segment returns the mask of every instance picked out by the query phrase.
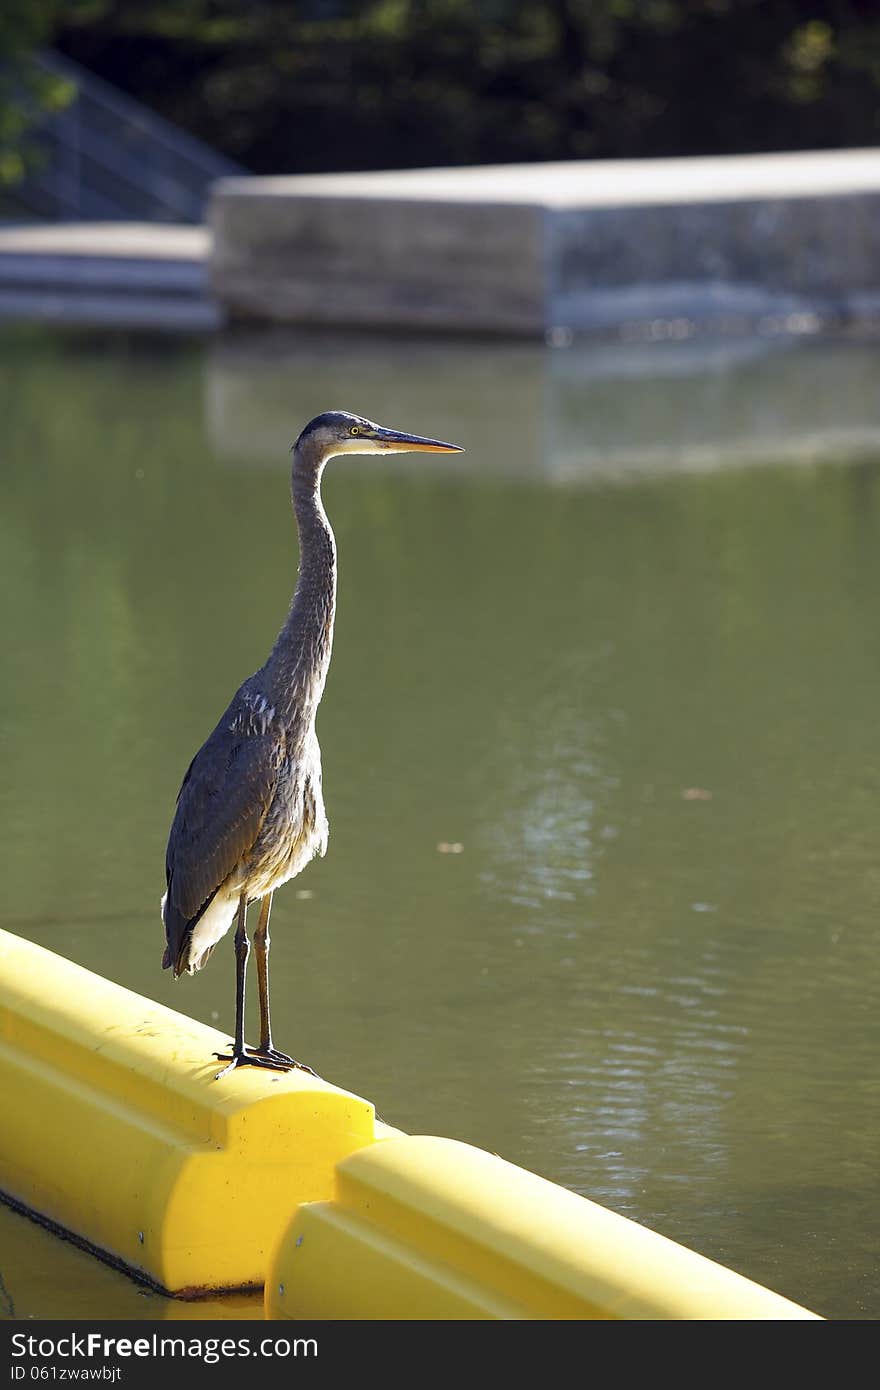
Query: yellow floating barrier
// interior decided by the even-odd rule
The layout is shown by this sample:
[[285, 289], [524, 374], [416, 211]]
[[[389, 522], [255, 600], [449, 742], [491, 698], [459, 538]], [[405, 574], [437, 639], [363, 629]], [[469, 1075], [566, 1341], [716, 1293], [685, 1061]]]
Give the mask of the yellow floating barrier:
[[8, 932], [0, 931], [0, 1191], [172, 1293], [186, 1294], [263, 1285], [268, 1257], [296, 1204], [331, 1196], [336, 1162], [375, 1139], [372, 1104], [303, 1072], [273, 1073], [244, 1068], [214, 1081], [219, 1064], [211, 1053], [228, 1048], [228, 1037], [106, 980]]
[[0, 1245], [3, 1285], [0, 1289], [0, 1320], [51, 1320], [80, 1321], [113, 1319], [134, 1321], [189, 1320], [195, 1316], [201, 1321], [230, 1320], [264, 1321], [263, 1290], [222, 1294], [201, 1299], [195, 1304], [146, 1289], [106, 1263], [97, 1260], [70, 1240], [60, 1240], [52, 1230], [43, 1228], [0, 1201]]
[[272, 1257], [265, 1293], [267, 1318], [356, 1320], [461, 1319], [811, 1319], [814, 1314], [654, 1232], [485, 1152], [449, 1139], [405, 1135], [361, 1149], [338, 1163], [334, 1200], [302, 1204]]
[[450, 1140], [406, 1135], [376, 1120], [371, 1103], [303, 1072], [281, 1073], [244, 1069], [214, 1080], [225, 1036], [0, 929], [0, 1192], [171, 1294], [185, 1296], [265, 1286], [264, 1315], [271, 1318], [374, 1319], [811, 1318], [815, 1315], [663, 1237], [487, 1153]]

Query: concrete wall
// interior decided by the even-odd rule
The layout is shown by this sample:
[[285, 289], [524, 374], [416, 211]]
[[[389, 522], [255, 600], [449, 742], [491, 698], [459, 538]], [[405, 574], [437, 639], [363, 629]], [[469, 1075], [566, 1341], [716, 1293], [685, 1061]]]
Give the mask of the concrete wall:
[[543, 320], [543, 289], [541, 278], [543, 219], [540, 208], [440, 203], [337, 196], [318, 198], [263, 192], [259, 180], [221, 184], [211, 204], [210, 219], [214, 235], [212, 282], [215, 293], [231, 312], [250, 317], [296, 322], [460, 328], [526, 333], [538, 331]]
[[736, 329], [761, 327], [761, 320], [810, 313], [830, 319], [872, 319], [880, 315], [880, 153], [870, 150], [787, 155], [498, 167], [220, 181], [209, 208], [214, 237], [212, 280], [215, 292], [232, 315], [279, 321], [409, 327], [538, 336], [556, 328], [610, 330], [656, 318], [709, 322]]

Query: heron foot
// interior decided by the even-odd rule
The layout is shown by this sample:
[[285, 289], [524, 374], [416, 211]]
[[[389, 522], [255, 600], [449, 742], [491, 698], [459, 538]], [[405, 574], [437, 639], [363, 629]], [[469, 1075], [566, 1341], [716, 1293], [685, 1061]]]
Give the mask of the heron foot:
[[285, 1072], [292, 1068], [285, 1062], [251, 1052], [236, 1052], [234, 1049], [232, 1055], [217, 1053], [212, 1054], [228, 1064], [215, 1075], [214, 1079], [219, 1079], [240, 1066], [254, 1066], [266, 1069]]
[[267, 1063], [276, 1065], [280, 1068], [302, 1070], [308, 1074], [317, 1077], [317, 1073], [309, 1066], [291, 1057], [273, 1046], [265, 1047], [261, 1046], [250, 1050], [250, 1055], [257, 1058], [265, 1059]]

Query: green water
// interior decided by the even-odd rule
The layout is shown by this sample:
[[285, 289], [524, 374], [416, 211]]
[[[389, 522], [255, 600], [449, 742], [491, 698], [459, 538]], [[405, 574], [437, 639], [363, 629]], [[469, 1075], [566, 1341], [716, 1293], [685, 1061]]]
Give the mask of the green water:
[[391, 1124], [469, 1140], [594, 1198], [834, 1318], [880, 1317], [878, 920], [880, 863], [880, 349], [835, 343], [767, 353], [670, 348], [551, 351], [527, 346], [281, 337], [200, 343], [96, 339], [7, 330], [0, 336], [0, 589], [2, 653], [0, 820], [4, 866], [0, 924], [210, 1024], [232, 1027], [234, 974], [231, 941], [200, 976], [174, 984], [160, 968], [164, 845], [181, 774], [241, 679], [262, 662], [286, 611], [297, 563], [285, 448], [312, 413], [341, 406], [467, 446], [464, 456], [331, 462], [323, 489], [340, 551], [340, 601], [333, 663], [319, 722], [331, 832], [329, 854], [277, 895], [273, 920], [273, 1018], [278, 1043], [342, 1085], [369, 1096]]

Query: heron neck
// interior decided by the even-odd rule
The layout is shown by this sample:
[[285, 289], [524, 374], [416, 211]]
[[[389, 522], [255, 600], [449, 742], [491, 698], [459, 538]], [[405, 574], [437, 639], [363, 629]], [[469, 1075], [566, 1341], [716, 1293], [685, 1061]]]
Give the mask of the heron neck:
[[297, 583], [288, 616], [267, 663], [268, 683], [277, 709], [299, 719], [311, 720], [321, 698], [331, 657], [336, 595], [336, 553], [335, 538], [322, 502], [320, 489], [323, 461], [301, 457], [298, 450], [295, 454], [292, 476], [292, 496], [298, 531], [300, 556]]

